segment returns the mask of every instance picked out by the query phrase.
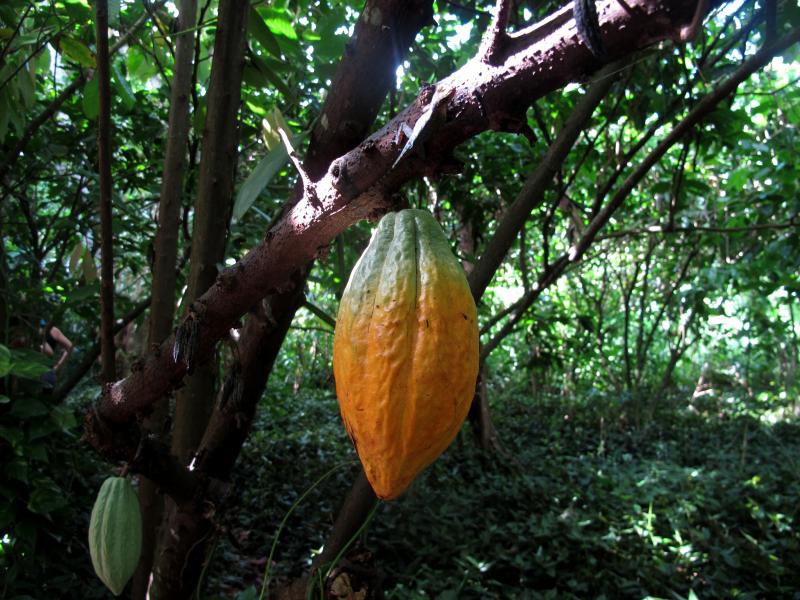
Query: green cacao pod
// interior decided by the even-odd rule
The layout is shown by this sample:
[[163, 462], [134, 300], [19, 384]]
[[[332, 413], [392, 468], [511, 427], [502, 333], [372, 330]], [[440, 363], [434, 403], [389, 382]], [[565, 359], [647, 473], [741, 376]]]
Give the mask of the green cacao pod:
[[416, 476], [445, 450], [457, 434], [471, 405], [478, 371], [478, 330], [475, 304], [462, 267], [450, 249], [449, 243], [439, 224], [428, 211], [411, 209], [385, 215], [351, 274], [340, 304], [334, 338], [333, 362], [337, 394], [345, 428], [352, 439], [367, 476], [376, 494], [383, 499], [394, 499], [408, 487]]
[[129, 480], [123, 477], [110, 477], [103, 482], [92, 510], [89, 529], [89, 546], [91, 558], [96, 574], [115, 595], [120, 595], [137, 567], [141, 553], [142, 525], [138, 497]]

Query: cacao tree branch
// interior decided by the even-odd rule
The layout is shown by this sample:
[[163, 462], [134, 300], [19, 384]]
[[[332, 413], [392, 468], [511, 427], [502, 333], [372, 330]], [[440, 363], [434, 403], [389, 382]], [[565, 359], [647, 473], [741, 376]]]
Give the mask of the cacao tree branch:
[[[264, 242], [250, 251], [238, 264], [219, 275], [216, 284], [201, 297], [206, 317], [198, 330], [198, 359], [208, 358], [214, 345], [246, 310], [267, 294], [286, 287], [293, 273], [314, 258], [336, 235], [358, 220], [376, 216], [392, 205], [386, 195], [408, 179], [452, 168], [450, 153], [455, 146], [486, 129], [515, 130], [527, 107], [540, 96], [584, 75], [587, 55], [566, 21], [556, 27], [551, 19], [527, 31], [527, 45], [518, 49], [498, 68], [473, 60], [437, 85], [455, 89], [447, 107], [448, 121], [429, 144], [426, 161], [412, 155], [390, 170], [400, 150], [394, 140], [401, 123], [415, 122], [426, 107], [421, 98], [356, 148], [333, 162], [325, 175], [315, 183], [317, 202], [307, 195], [300, 199], [267, 234]], [[624, 5], [608, 0], [602, 11], [609, 55], [613, 58], [669, 37], [694, 14], [694, 3], [684, 0], [658, 5], [639, 0]], [[158, 352], [149, 354], [141, 371], [107, 388], [97, 408], [105, 419], [124, 423], [180, 383], [185, 373], [185, 365], [176, 364], [171, 355], [172, 340], [167, 340]], [[636, 27], [636, 19], [647, 20], [647, 28]]]
[[[369, 1], [363, 13], [383, 16], [381, 22], [365, 18], [359, 19], [350, 49], [338, 68], [332, 89], [323, 108], [324, 122], [321, 118], [313, 131], [305, 167], [312, 176], [321, 177], [332, 158], [353, 148], [368, 131], [394, 78], [395, 68], [420, 28], [431, 21], [431, 2], [426, 0], [411, 3], [398, 0]], [[194, 459], [194, 470], [227, 480], [247, 434], [273, 363], [293, 317], [303, 299], [305, 269], [296, 273], [289, 289], [260, 302], [246, 321], [236, 353], [237, 359], [221, 389], [209, 423]], [[203, 549], [214, 528], [214, 513], [221, 509], [218, 501], [209, 498], [194, 505], [182, 505], [177, 508], [169, 526], [180, 532], [179, 541], [167, 547], [169, 564], [201, 564]], [[196, 569], [190, 568], [179, 573], [184, 590], [193, 589], [192, 582], [198, 574]], [[288, 211], [297, 199], [293, 197], [287, 204]], [[207, 511], [208, 506], [215, 506], [215, 511]]]
[[629, 229], [607, 233], [597, 238], [598, 241], [628, 237], [648, 236], [656, 234], [668, 236], [668, 235], [714, 233], [726, 234], [735, 233], [749, 233], [761, 231], [792, 229], [800, 227], [800, 222], [795, 218], [785, 222], [775, 223], [756, 223], [751, 225], [734, 227], [701, 226], [667, 227], [660, 225], [654, 225], [649, 227]]
[[335, 328], [336, 324], [335, 318], [330, 315], [321, 308], [311, 302], [307, 300], [303, 303], [303, 307], [316, 316], [325, 323]]

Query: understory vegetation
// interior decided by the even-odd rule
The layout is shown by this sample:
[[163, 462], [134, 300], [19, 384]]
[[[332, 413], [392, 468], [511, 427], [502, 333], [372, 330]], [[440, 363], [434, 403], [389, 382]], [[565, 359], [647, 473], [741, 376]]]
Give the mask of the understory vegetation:
[[[502, 389], [494, 397], [496, 425], [503, 435], [504, 454], [489, 458], [477, 448], [467, 427], [453, 446], [396, 502], [380, 504], [368, 527], [344, 558], [371, 571], [374, 563], [380, 564], [381, 582], [388, 598], [529, 598], [599, 597], [614, 598], [791, 597], [800, 585], [800, 537], [796, 531], [800, 429], [796, 423], [769, 423], [744, 414], [693, 415], [672, 405], [643, 427], [631, 427], [620, 410], [604, 413], [580, 401], [565, 409], [562, 398], [532, 399], [526, 389]], [[266, 410], [261, 431], [248, 445], [234, 483], [247, 509], [232, 512], [216, 547], [209, 575], [214, 587], [232, 592], [250, 584], [260, 591], [265, 561], [280, 523], [304, 491], [334, 466], [342, 465], [295, 507], [278, 539], [272, 575], [277, 580], [299, 576], [319, 547], [341, 501], [338, 492], [353, 477], [355, 456], [338, 423], [334, 396], [305, 392], [291, 398], [292, 412]], [[287, 438], [282, 431], [299, 432]], [[267, 506], [260, 499], [276, 499]]]

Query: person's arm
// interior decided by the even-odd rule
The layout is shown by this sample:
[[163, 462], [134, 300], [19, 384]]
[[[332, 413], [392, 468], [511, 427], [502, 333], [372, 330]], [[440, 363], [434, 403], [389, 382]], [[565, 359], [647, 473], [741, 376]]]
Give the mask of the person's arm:
[[68, 359], [73, 349], [73, 344], [57, 327], [53, 326], [50, 330], [50, 335], [57, 344], [62, 347], [63, 351], [59, 359], [54, 368], [58, 372]]

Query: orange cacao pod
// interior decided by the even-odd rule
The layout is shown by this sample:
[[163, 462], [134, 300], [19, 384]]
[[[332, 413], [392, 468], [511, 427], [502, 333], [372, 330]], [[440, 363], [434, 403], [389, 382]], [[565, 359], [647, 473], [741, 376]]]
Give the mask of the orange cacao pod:
[[333, 360], [337, 394], [343, 420], [376, 495], [384, 499], [396, 498], [409, 486], [418, 473], [435, 460], [452, 442], [469, 411], [478, 372], [478, 331], [475, 305], [462, 267], [452, 253], [443, 230], [428, 211], [411, 209], [385, 215], [378, 225], [369, 244], [353, 270], [341, 300], [335, 329]]

